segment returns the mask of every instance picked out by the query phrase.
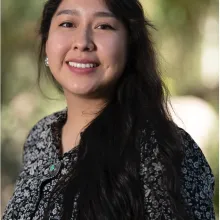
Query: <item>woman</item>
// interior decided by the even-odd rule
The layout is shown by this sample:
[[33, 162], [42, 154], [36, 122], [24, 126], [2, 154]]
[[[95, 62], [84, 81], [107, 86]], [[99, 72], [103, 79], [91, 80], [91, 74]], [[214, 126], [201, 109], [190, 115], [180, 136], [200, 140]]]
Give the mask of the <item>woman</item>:
[[197, 145], [185, 131], [177, 127], [171, 118], [167, 109], [167, 99], [164, 93], [165, 88], [157, 69], [157, 64], [148, 29], [151, 25], [145, 19], [140, 3], [136, 0], [48, 0], [45, 5], [40, 29], [41, 43], [39, 60], [40, 66], [45, 61], [47, 72], [57, 86], [64, 94], [67, 104], [67, 109], [53, 114], [42, 119], [31, 130], [24, 145], [23, 168], [17, 181], [15, 191], [5, 211], [3, 219], [65, 219], [114, 220], [199, 219], [215, 219], [212, 202], [214, 182], [214, 178], [206, 159]]

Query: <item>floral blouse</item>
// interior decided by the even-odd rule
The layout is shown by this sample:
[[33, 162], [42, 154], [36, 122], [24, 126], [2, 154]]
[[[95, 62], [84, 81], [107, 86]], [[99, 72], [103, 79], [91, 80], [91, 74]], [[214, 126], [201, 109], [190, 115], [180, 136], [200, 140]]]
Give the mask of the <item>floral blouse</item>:
[[[67, 173], [72, 165], [77, 159], [78, 146], [74, 148], [62, 156], [60, 151], [61, 129], [65, 122], [67, 117], [67, 109], [55, 113], [40, 120], [31, 130], [27, 138], [24, 146], [23, 161], [22, 169], [16, 182], [14, 194], [10, 200], [3, 215], [3, 220], [41, 220], [48, 202], [50, 194], [60, 178]], [[181, 195], [185, 205], [187, 213], [195, 220], [214, 220], [215, 216], [212, 202], [214, 189], [214, 177], [210, 168], [201, 150], [188, 133], [180, 129], [184, 141], [185, 151], [185, 156], [182, 165]], [[150, 134], [150, 138], [141, 140], [141, 150], [140, 175], [143, 186], [144, 192], [145, 215], [147, 220], [175, 220], [174, 214], [171, 207], [171, 201], [165, 188], [161, 183], [164, 167], [159, 161], [158, 157], [160, 149], [153, 129]], [[61, 219], [63, 207], [62, 206], [62, 195], [58, 195], [50, 213], [50, 220], [57, 220]], [[71, 220], [77, 219], [77, 199], [79, 195], [76, 195], [75, 198]], [[143, 137], [147, 130], [142, 130]]]

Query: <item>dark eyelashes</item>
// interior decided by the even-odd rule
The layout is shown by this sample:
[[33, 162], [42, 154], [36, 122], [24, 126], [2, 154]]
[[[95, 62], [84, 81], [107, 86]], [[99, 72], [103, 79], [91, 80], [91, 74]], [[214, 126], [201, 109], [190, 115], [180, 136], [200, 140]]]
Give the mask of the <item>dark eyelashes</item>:
[[[96, 27], [97, 29], [106, 30], [115, 30], [111, 25], [107, 24], [103, 24], [99, 25]], [[58, 26], [66, 28], [70, 28], [74, 27], [74, 24], [71, 22], [64, 22], [62, 23]]]
[[98, 26], [99, 27], [103, 27], [100, 29], [105, 30], [110, 29], [111, 30], [115, 30], [111, 25], [107, 24], [103, 24]]
[[[59, 25], [59, 26], [67, 28], [69, 28], [73, 27], [73, 24], [70, 22], [64, 22]], [[64, 25], [65, 25], [65, 26], [64, 27]]]

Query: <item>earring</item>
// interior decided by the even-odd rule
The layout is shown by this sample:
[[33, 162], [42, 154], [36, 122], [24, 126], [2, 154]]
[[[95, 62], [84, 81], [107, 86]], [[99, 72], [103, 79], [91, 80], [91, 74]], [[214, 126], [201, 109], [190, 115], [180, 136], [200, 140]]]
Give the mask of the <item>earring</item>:
[[48, 68], [49, 64], [48, 57], [46, 57], [45, 60], [45, 66], [47, 66]]

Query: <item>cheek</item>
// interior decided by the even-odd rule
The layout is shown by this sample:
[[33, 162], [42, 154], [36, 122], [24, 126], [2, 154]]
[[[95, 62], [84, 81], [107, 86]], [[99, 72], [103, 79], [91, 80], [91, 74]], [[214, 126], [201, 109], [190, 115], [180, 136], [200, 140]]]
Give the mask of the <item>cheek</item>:
[[126, 41], [124, 37], [120, 37], [116, 36], [118, 37], [110, 37], [106, 39], [100, 38], [99, 43], [100, 55], [103, 60], [104, 64], [107, 65], [121, 67], [123, 67], [126, 61], [126, 56], [127, 50], [126, 45]]
[[59, 33], [55, 33], [50, 35], [49, 36], [47, 43], [46, 49], [47, 55], [51, 64], [53, 65], [53, 62], [58, 62], [58, 61], [62, 62], [62, 61], [65, 57], [65, 55], [68, 51], [71, 44], [71, 43], [68, 37], [63, 35], [64, 34], [60, 35]]

